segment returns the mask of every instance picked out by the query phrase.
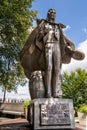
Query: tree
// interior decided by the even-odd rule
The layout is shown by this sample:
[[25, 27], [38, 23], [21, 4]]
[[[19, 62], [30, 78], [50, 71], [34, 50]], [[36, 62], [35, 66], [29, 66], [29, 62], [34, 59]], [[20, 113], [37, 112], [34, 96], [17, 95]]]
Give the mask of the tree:
[[81, 106], [80, 105], [85, 103], [86, 101], [87, 103], [87, 73], [86, 71], [81, 69], [82, 68], [78, 68], [78, 69], [75, 70], [77, 71], [73, 71], [69, 74], [66, 73], [68, 72], [64, 72], [63, 75], [62, 85], [63, 93], [63, 97], [66, 98], [71, 99], [69, 98], [73, 99], [74, 104], [74, 108], [77, 109]]
[[[16, 88], [18, 84], [22, 84], [23, 86], [25, 80], [23, 71], [20, 65], [19, 57], [19, 53], [29, 34], [30, 33], [29, 30], [33, 25], [32, 24], [33, 21], [36, 17], [37, 12], [34, 10], [29, 9], [32, 7], [32, 2], [35, 0], [0, 0], [0, 85], [4, 91], [4, 92], [11, 90], [16, 90]], [[5, 99], [5, 93], [4, 94], [4, 101]]]

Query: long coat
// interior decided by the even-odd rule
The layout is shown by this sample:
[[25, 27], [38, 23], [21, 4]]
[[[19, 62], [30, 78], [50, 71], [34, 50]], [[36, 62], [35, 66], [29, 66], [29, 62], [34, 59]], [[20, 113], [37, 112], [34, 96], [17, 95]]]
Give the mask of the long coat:
[[[20, 53], [20, 61], [22, 66], [23, 66], [25, 74], [29, 79], [31, 74], [34, 71], [39, 70], [44, 71], [45, 69], [45, 62], [44, 45], [43, 43], [38, 41], [37, 37], [38, 33], [38, 27], [39, 29], [38, 25], [32, 32], [29, 37], [22, 50]], [[74, 44], [65, 36], [64, 35], [63, 33], [61, 23], [59, 27], [60, 33], [60, 39], [61, 55], [61, 65], [62, 63], [66, 64], [70, 63], [71, 59], [71, 57], [70, 52], [69, 54], [66, 50], [66, 47], [69, 46], [74, 50], [75, 48]]]

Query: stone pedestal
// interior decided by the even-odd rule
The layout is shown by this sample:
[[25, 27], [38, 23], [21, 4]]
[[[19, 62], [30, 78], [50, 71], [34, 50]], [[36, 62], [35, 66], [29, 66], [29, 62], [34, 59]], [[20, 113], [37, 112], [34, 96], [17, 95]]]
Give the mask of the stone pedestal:
[[30, 117], [29, 119], [30, 123], [32, 126], [34, 130], [60, 130], [75, 129], [74, 115], [73, 108], [73, 103], [71, 99], [67, 99], [51, 98], [44, 98], [40, 99], [37, 99], [33, 100], [29, 108], [29, 117]]

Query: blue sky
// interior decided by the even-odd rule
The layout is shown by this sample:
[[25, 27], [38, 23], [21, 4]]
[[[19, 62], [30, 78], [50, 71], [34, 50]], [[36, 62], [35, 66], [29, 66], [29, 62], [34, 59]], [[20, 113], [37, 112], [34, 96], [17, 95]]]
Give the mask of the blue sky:
[[48, 9], [53, 8], [55, 9], [57, 14], [56, 15], [56, 21], [57, 23], [60, 22], [68, 26], [69, 28], [64, 32], [67, 36], [69, 38], [75, 43], [75, 46], [78, 46], [78, 44], [86, 39], [87, 39], [87, 0], [36, 0], [33, 2], [32, 9], [34, 9], [38, 11], [38, 18], [46, 18], [46, 16]]

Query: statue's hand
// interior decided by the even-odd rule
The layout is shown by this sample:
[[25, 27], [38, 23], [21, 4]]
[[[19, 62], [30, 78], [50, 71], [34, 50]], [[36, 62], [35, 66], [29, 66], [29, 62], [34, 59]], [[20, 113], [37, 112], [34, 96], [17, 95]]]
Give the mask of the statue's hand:
[[70, 46], [66, 46], [66, 52], [72, 55], [74, 52], [74, 48], [73, 50]]

